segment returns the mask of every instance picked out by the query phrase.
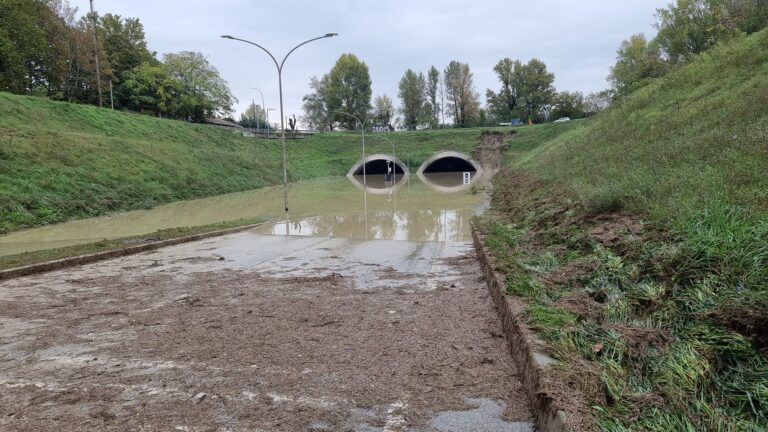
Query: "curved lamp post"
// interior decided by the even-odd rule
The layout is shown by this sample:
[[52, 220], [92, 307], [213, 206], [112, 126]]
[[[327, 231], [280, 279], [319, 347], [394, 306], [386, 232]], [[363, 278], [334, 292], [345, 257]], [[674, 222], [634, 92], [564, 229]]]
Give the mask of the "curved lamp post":
[[365, 126], [369, 120], [367, 117], [364, 121], [359, 119], [358, 117], [352, 114], [342, 111], [336, 111], [334, 113], [348, 116], [354, 119], [361, 125], [362, 135], [362, 151], [363, 173], [363, 185], [367, 190], [366, 171], [366, 162], [365, 157], [366, 159], [365, 144]]
[[290, 50], [280, 63], [272, 53], [265, 48], [258, 44], [247, 40], [234, 37], [230, 35], [221, 35], [222, 38], [239, 41], [248, 44], [252, 45], [266, 52], [274, 62], [278, 72], [279, 84], [281, 123], [282, 153], [282, 162], [284, 178], [283, 186], [284, 192], [284, 204], [285, 212], [288, 213], [288, 190], [286, 158], [285, 127], [285, 120], [283, 104], [282, 79], [282, 73], [285, 62], [290, 55], [300, 47], [316, 40], [338, 36], [338, 33], [328, 33], [323, 36], [310, 39], [301, 43]]
[[[265, 101], [263, 92], [258, 88], [252, 87], [249, 88], [252, 90], [254, 90], [259, 92], [262, 98], [262, 109], [264, 110], [266, 109], [265, 105]], [[254, 116], [256, 117], [257, 114], [256, 113], [254, 108]], [[257, 126], [258, 124], [258, 117], [257, 119]], [[267, 120], [269, 119], [264, 119]]]
[[354, 119], [361, 125], [362, 135], [362, 161], [363, 175], [364, 209], [365, 231], [365, 239], [368, 240], [368, 227], [367, 204], [367, 196], [366, 163], [365, 140], [365, 126], [369, 119], [368, 117], [363, 121], [356, 116], [352, 114], [342, 111], [335, 111], [334, 113], [348, 116]]

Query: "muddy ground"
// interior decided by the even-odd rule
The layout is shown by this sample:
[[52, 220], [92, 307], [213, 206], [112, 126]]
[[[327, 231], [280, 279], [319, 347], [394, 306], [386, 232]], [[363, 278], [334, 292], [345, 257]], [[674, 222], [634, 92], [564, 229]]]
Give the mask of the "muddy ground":
[[531, 431], [531, 415], [478, 265], [468, 243], [371, 242], [334, 239], [272, 237], [243, 233], [57, 272], [0, 282], [0, 431], [160, 430], [209, 431]]

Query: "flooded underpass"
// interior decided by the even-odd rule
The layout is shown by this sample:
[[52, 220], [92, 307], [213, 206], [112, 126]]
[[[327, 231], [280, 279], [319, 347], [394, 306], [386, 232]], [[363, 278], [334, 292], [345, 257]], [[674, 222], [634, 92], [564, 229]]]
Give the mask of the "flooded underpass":
[[253, 230], [78, 267], [0, 282], [0, 430], [52, 430], [405, 431], [532, 431], [531, 414], [470, 242], [470, 219], [484, 205], [477, 185], [460, 183], [460, 191], [444, 194], [415, 176], [404, 178], [366, 175], [367, 191], [348, 178], [324, 179], [292, 185], [289, 197], [291, 216], [284, 218], [280, 188], [228, 195], [16, 234], [1, 239], [4, 252], [48, 244], [143, 233], [179, 224], [196, 225], [241, 217], [272, 216], [274, 220]]
[[[481, 195], [468, 193], [468, 185], [461, 185], [461, 180], [449, 173], [437, 173], [429, 176], [436, 182], [457, 182], [464, 193], [449, 194], [437, 193], [429, 184], [414, 176], [405, 177], [401, 173], [388, 180], [384, 174], [367, 175], [367, 193], [362, 189], [363, 176], [326, 178], [290, 184], [289, 190], [290, 224], [298, 226], [291, 234], [304, 235], [314, 231], [317, 235], [350, 236], [355, 238], [413, 240], [435, 240], [457, 238], [469, 239], [469, 221], [481, 202]], [[43, 227], [0, 236], [0, 256], [36, 250], [80, 244], [106, 239], [149, 234], [158, 230], [177, 227], [197, 226], [244, 218], [264, 217], [284, 221], [282, 186], [261, 189], [163, 205], [150, 210], [136, 211]]]

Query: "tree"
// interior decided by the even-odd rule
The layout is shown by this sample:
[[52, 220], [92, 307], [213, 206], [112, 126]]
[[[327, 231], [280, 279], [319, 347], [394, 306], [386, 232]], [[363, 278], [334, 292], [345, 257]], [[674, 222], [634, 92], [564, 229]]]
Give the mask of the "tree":
[[739, 29], [747, 33], [754, 33], [764, 28], [768, 27], [768, 0], [730, 0], [727, 5], [729, 14], [734, 20]]
[[375, 122], [380, 125], [392, 127], [393, 119], [395, 112], [394, 104], [388, 96], [382, 95], [383, 96], [378, 96], [374, 99], [373, 110], [372, 114]]
[[440, 122], [440, 115], [442, 108], [438, 100], [439, 95], [440, 77], [440, 71], [432, 65], [427, 73], [427, 85], [426, 83], [427, 100], [431, 108], [431, 119], [430, 124], [432, 128], [437, 128]]
[[444, 75], [445, 89], [449, 107], [452, 112], [454, 120], [454, 125], [460, 127], [467, 127], [478, 121], [480, 108], [479, 96], [474, 89], [473, 78], [469, 65], [456, 61], [451, 61], [444, 71]]
[[607, 89], [602, 91], [589, 94], [585, 99], [584, 104], [588, 115], [596, 114], [609, 108], [613, 103], [615, 96], [615, 92], [611, 89]]
[[666, 62], [662, 59], [659, 45], [654, 41], [648, 42], [643, 34], [635, 34], [628, 40], [623, 41], [617, 53], [617, 62], [612, 68], [608, 79], [619, 96], [624, 96], [644, 86], [650, 81], [664, 75], [668, 68]]
[[504, 58], [493, 67], [501, 84], [501, 88], [497, 94], [488, 88], [486, 95], [487, 104], [491, 115], [500, 121], [508, 121], [513, 118], [515, 110], [517, 107], [520, 94], [519, 90], [521, 85], [522, 63], [518, 60], [513, 60], [509, 58]]
[[409, 68], [404, 74], [399, 83], [399, 91], [398, 95], [401, 100], [401, 112], [403, 116], [403, 126], [409, 130], [414, 130], [430, 121], [431, 115], [431, 109], [426, 100], [426, 81], [423, 73], [417, 74]]
[[107, 14], [98, 19], [97, 31], [99, 40], [107, 56], [100, 57], [107, 61], [112, 71], [112, 82], [116, 85], [115, 92], [115, 106], [120, 107], [126, 105], [131, 96], [125, 93], [126, 89], [121, 85], [127, 73], [144, 64], [155, 65], [159, 64], [154, 54], [148, 50], [143, 26], [137, 17], [124, 19], [118, 15]]
[[177, 117], [183, 109], [179, 102], [184, 89], [183, 82], [173, 78], [165, 66], [147, 63], [143, 63], [124, 74], [124, 80], [123, 85], [128, 96], [126, 102], [129, 107], [142, 112], [148, 109], [154, 112], [160, 117]]
[[670, 4], [667, 8], [657, 9], [657, 17], [661, 20], [656, 25], [658, 32], [656, 39], [661, 48], [671, 61], [675, 63], [687, 61], [693, 56], [711, 48], [719, 42], [734, 35], [736, 30], [734, 23], [730, 18], [727, 4], [729, 0], [676, 0], [675, 4]]
[[59, 92], [66, 77], [66, 23], [49, 7], [47, 2], [42, 0], [0, 0], [0, 90], [18, 93], [41, 93], [45, 95], [55, 95]]
[[212, 66], [204, 55], [198, 52], [185, 51], [180, 53], [164, 55], [164, 61], [165, 67], [171, 77], [181, 82], [182, 90], [178, 101], [179, 113], [184, 118], [190, 118], [194, 121], [201, 122], [212, 115], [226, 115], [232, 112], [233, 105], [236, 101], [227, 84], [220, 76], [216, 68]]
[[269, 128], [266, 118], [266, 112], [264, 108], [254, 102], [247, 107], [245, 112], [241, 114], [240, 120], [237, 122], [243, 127], [255, 129], [265, 129]]
[[557, 93], [550, 108], [548, 119], [553, 121], [563, 117], [568, 117], [572, 119], [585, 118], [587, 110], [585, 104], [585, 99], [582, 93], [578, 92], [571, 92], [565, 91]]
[[529, 121], [534, 122], [541, 121], [545, 117], [540, 110], [551, 103], [556, 93], [553, 84], [555, 78], [554, 74], [548, 72], [545, 63], [538, 59], [532, 59], [526, 64], [520, 65], [519, 87], [518, 92], [521, 98], [525, 113]]
[[326, 91], [327, 105], [333, 116], [334, 120], [338, 121], [344, 129], [351, 130], [356, 127], [356, 120], [339, 112], [345, 112], [356, 116], [362, 120], [366, 118], [371, 108], [372, 84], [367, 65], [352, 54], [343, 54], [329, 73]]
[[303, 97], [303, 110], [305, 114], [302, 118], [303, 122], [306, 123], [308, 128], [323, 131], [333, 131], [335, 126], [334, 117], [331, 107], [329, 105], [328, 89], [329, 83], [329, 75], [326, 74], [321, 80], [314, 76], [310, 80], [310, 88], [313, 92]]

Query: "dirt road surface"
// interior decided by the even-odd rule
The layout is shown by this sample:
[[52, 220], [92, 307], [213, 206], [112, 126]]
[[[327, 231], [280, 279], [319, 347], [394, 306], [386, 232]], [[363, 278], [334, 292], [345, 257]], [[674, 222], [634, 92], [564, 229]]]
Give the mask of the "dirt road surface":
[[468, 242], [355, 241], [342, 239], [268, 236], [242, 233], [89, 265], [0, 283], [0, 430], [7, 431], [453, 431], [532, 431], [531, 416], [486, 288]]

